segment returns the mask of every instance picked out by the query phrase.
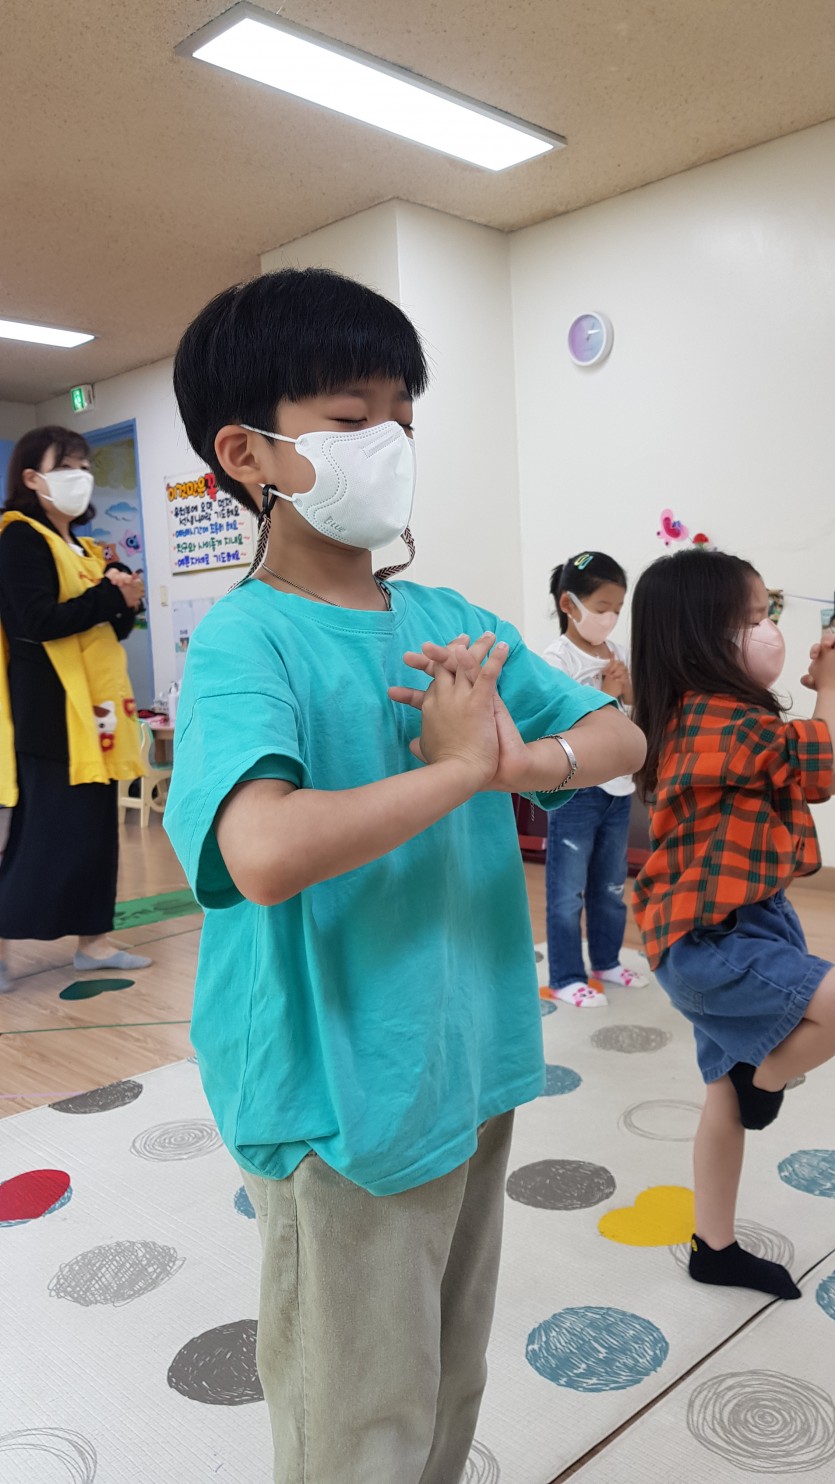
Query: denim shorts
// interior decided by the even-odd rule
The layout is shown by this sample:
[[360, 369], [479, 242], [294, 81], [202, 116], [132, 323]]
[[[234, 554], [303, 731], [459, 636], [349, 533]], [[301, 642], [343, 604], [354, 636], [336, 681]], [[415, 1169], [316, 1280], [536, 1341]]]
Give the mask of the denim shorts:
[[801, 923], [782, 890], [767, 900], [742, 907], [717, 926], [695, 929], [668, 949], [654, 973], [673, 1004], [693, 1025], [700, 1071], [706, 1083], [718, 1080], [738, 1061], [758, 1066], [803, 1019], [811, 999], [833, 964], [809, 953]]

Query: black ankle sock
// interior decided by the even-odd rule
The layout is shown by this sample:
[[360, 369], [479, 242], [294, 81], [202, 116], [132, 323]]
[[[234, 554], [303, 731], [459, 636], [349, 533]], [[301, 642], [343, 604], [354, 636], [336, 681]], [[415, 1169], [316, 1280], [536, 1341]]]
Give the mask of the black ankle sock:
[[783, 1299], [796, 1299], [801, 1297], [801, 1290], [797, 1287], [786, 1268], [774, 1262], [760, 1258], [740, 1247], [736, 1241], [720, 1250], [713, 1249], [700, 1237], [693, 1235], [689, 1265], [690, 1276], [696, 1281], [707, 1284], [751, 1289]]
[[778, 1115], [784, 1096], [784, 1091], [772, 1092], [758, 1088], [753, 1083], [753, 1078], [757, 1068], [752, 1065], [740, 1062], [731, 1067], [728, 1075], [736, 1090], [743, 1127], [750, 1129], [762, 1130], [774, 1121]]

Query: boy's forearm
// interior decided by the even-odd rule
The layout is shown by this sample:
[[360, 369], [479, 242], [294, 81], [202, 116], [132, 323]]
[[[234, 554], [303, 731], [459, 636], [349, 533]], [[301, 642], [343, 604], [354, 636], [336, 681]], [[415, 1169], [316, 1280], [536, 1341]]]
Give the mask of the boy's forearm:
[[[577, 759], [578, 769], [571, 787], [589, 787], [605, 783], [615, 777], [636, 772], [643, 764], [646, 748], [644, 734], [616, 707], [608, 707], [585, 717], [564, 734]], [[518, 791], [528, 793], [553, 790], [564, 781], [569, 771], [568, 759], [559, 742], [550, 737], [529, 743], [525, 749], [526, 766], [524, 779], [520, 779]]]
[[231, 796], [216, 820], [217, 841], [233, 881], [245, 897], [261, 905], [277, 905], [313, 885], [362, 867], [406, 843], [472, 797], [482, 783], [463, 762], [447, 760], [353, 789], [333, 792], [290, 788], [272, 779], [246, 783]]

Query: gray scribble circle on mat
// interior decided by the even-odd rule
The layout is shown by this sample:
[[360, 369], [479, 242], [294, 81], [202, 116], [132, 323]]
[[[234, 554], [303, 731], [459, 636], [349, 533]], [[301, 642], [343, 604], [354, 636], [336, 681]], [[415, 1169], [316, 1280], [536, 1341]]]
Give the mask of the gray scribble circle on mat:
[[[794, 1262], [795, 1250], [792, 1242], [782, 1233], [756, 1222], [738, 1219], [736, 1223], [736, 1234], [739, 1244], [756, 1256], [791, 1268]], [[672, 1245], [669, 1250], [678, 1265], [684, 1268], [688, 1267], [691, 1250], [690, 1243]]]
[[[58, 1484], [59, 1477], [69, 1484], [93, 1484], [97, 1470], [97, 1454], [91, 1443], [78, 1433], [56, 1428], [37, 1428], [0, 1435], [0, 1455], [4, 1455], [15, 1467], [15, 1458], [20, 1467], [11, 1478], [39, 1480], [48, 1476], [43, 1471], [47, 1460], [53, 1460], [65, 1466], [60, 1476], [49, 1466], [48, 1478]], [[4, 1464], [3, 1477], [7, 1477]]]
[[705, 1381], [693, 1391], [688, 1405], [687, 1424], [692, 1436], [702, 1445], [739, 1468], [759, 1475], [812, 1472], [835, 1457], [835, 1405], [831, 1396], [808, 1381], [767, 1370], [724, 1374]]
[[123, 1080], [49, 1104], [53, 1110], [68, 1114], [91, 1114], [111, 1111], [130, 1104], [140, 1097], [144, 1089], [142, 1084], [133, 1080]]
[[192, 1338], [179, 1351], [169, 1367], [167, 1378], [170, 1387], [189, 1399], [210, 1405], [236, 1406], [264, 1400], [256, 1365], [257, 1321], [245, 1320], [222, 1325]]
[[793, 1090], [803, 1085], [806, 1081], [806, 1074], [801, 1074], [787, 1081], [786, 1088], [788, 1090]]
[[490, 1450], [475, 1439], [464, 1472], [462, 1484], [497, 1484], [501, 1477], [501, 1471], [497, 1460]]
[[630, 1054], [645, 1052], [654, 1052], [666, 1046], [672, 1039], [672, 1033], [658, 1028], [634, 1024], [605, 1026], [592, 1034], [591, 1043], [598, 1049]]
[[701, 1111], [700, 1105], [688, 1101], [670, 1100], [650, 1100], [632, 1106], [624, 1112], [619, 1121], [619, 1126], [622, 1130], [650, 1140], [673, 1142], [689, 1142], [694, 1138]]
[[168, 1281], [184, 1265], [175, 1249], [149, 1241], [122, 1241], [86, 1250], [62, 1266], [49, 1283], [48, 1290], [52, 1297], [68, 1300], [85, 1307], [102, 1304], [118, 1307], [155, 1290]]
[[543, 1160], [521, 1167], [511, 1174], [507, 1182], [507, 1193], [510, 1198], [526, 1206], [542, 1209], [567, 1211], [583, 1209], [594, 1206], [610, 1198], [616, 1189], [616, 1182], [610, 1171], [604, 1167], [583, 1161], [569, 1160]]
[[146, 1130], [135, 1138], [131, 1146], [132, 1153], [146, 1160], [167, 1162], [185, 1160], [199, 1157], [220, 1148], [222, 1142], [215, 1124], [210, 1120], [189, 1120], [160, 1124]]

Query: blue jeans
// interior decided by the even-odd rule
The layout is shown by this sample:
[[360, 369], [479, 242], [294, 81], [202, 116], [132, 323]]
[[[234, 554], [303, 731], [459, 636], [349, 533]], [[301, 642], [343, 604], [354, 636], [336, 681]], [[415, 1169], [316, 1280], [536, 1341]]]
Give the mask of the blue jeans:
[[596, 786], [580, 790], [562, 807], [549, 813], [546, 879], [549, 984], [556, 989], [587, 980], [582, 948], [581, 913], [585, 901], [589, 950], [592, 971], [603, 972], [617, 967], [623, 942], [627, 913], [623, 895], [627, 872], [627, 845], [632, 795], [612, 796]]

